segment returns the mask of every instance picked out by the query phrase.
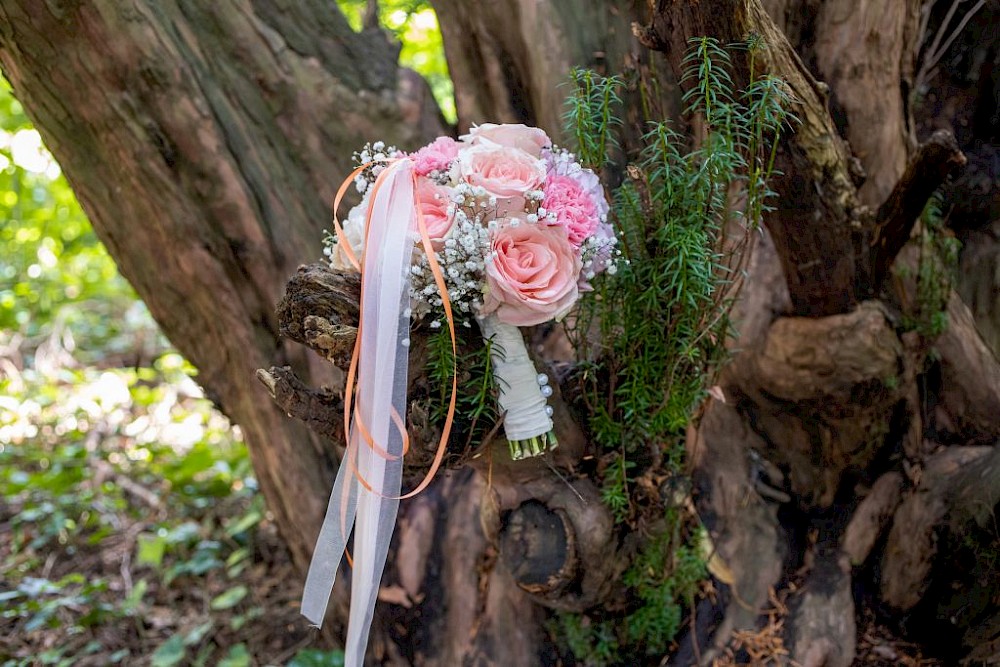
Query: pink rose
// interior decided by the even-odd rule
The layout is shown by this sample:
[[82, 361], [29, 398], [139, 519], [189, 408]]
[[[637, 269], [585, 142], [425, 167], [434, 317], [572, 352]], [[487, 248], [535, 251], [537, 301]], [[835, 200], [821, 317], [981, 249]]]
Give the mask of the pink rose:
[[470, 133], [461, 137], [473, 145], [480, 143], [484, 140], [502, 146], [516, 148], [528, 153], [534, 157], [540, 157], [543, 148], [551, 145], [551, 141], [544, 131], [538, 128], [528, 127], [522, 124], [503, 124], [485, 123], [471, 128]]
[[564, 316], [575, 303], [579, 294], [577, 283], [581, 268], [581, 262], [576, 251], [569, 242], [564, 229], [547, 225], [522, 223], [517, 225], [504, 224], [495, 231], [491, 243], [492, 253], [486, 264], [487, 293], [482, 311], [484, 315], [495, 311], [499, 321], [518, 326], [534, 325]]
[[425, 176], [435, 171], [445, 171], [458, 154], [460, 144], [450, 137], [438, 137], [435, 141], [415, 152], [411, 157], [414, 163], [414, 171], [419, 176]]
[[541, 205], [547, 212], [555, 214], [555, 224], [566, 229], [570, 243], [577, 248], [597, 230], [600, 221], [597, 205], [590, 194], [583, 189], [578, 181], [569, 176], [550, 175], [544, 186], [544, 195]]
[[426, 178], [418, 178], [415, 193], [430, 239], [435, 242], [441, 242], [449, 235], [454, 223], [454, 211], [448, 212], [451, 202], [452, 188], [441, 186]]
[[544, 182], [546, 173], [544, 163], [521, 150], [490, 143], [483, 143], [463, 149], [459, 154], [458, 163], [460, 177], [470, 185], [481, 187], [497, 199], [497, 217], [504, 217], [524, 210], [525, 194], [530, 191], [538, 190]]

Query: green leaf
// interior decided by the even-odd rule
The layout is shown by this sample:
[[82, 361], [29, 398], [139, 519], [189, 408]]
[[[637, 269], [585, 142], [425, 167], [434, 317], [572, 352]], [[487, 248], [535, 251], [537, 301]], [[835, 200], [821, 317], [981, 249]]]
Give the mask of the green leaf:
[[181, 663], [186, 658], [186, 649], [184, 645], [183, 638], [181, 634], [175, 634], [156, 649], [151, 658], [151, 667], [172, 667]]
[[287, 667], [343, 667], [344, 663], [344, 656], [343, 652], [338, 650], [332, 651], [324, 651], [316, 649], [303, 649], [298, 652], [287, 665]]
[[199, 644], [213, 627], [213, 621], [209, 620], [207, 622], [200, 624], [185, 634], [183, 640], [184, 646], [193, 646]]
[[138, 565], [148, 565], [154, 568], [158, 568], [161, 566], [165, 552], [167, 541], [165, 537], [149, 533], [139, 534], [137, 542], [138, 546], [137, 561]]
[[243, 547], [232, 552], [227, 558], [225, 564], [227, 568], [230, 568], [246, 559], [249, 555], [249, 549]]
[[32, 632], [39, 629], [46, 624], [58, 626], [58, 622], [52, 624], [53, 617], [57, 607], [47, 604], [24, 625], [24, 632]]
[[231, 647], [227, 655], [218, 663], [218, 667], [248, 667], [250, 664], [250, 656], [245, 644], [241, 643]]
[[130, 651], [127, 649], [122, 649], [113, 653], [108, 657], [108, 661], [113, 664], [116, 664], [121, 662], [130, 656]]
[[216, 646], [210, 642], [204, 644], [199, 650], [196, 656], [191, 662], [191, 667], [204, 667], [209, 664], [209, 659], [214, 651]]
[[57, 584], [43, 578], [25, 577], [19, 585], [18, 590], [22, 592], [30, 598], [36, 598], [43, 594], [58, 592], [61, 588], [61, 582]]
[[232, 523], [227, 527], [226, 532], [227, 536], [234, 537], [245, 532], [254, 527], [260, 522], [263, 517], [260, 511], [252, 510], [238, 520]]
[[183, 544], [191, 542], [198, 536], [200, 529], [197, 523], [188, 521], [175, 527], [168, 532], [165, 538], [168, 543], [173, 544]]
[[238, 585], [215, 597], [210, 604], [211, 609], [216, 610], [223, 610], [232, 608], [245, 598], [248, 593], [247, 587], [242, 585]]
[[230, 626], [234, 631], [238, 631], [249, 622], [261, 617], [264, 613], [263, 608], [259, 607], [252, 608], [244, 614], [234, 615], [230, 621]]
[[134, 586], [122, 605], [122, 609], [127, 613], [131, 613], [135, 611], [141, 603], [144, 596], [148, 588], [148, 582], [144, 579], [140, 579]]
[[[197, 550], [191, 558], [187, 560], [179, 562], [169, 568], [165, 575], [165, 583], [169, 585], [176, 577], [187, 574], [195, 576], [200, 576], [212, 570], [222, 566], [222, 562], [214, 555], [216, 548], [205, 548]], [[217, 543], [209, 543], [217, 546]]]

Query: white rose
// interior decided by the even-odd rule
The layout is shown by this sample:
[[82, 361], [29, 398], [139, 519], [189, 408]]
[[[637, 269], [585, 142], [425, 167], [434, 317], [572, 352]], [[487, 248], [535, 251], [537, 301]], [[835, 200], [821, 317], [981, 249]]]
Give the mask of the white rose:
[[349, 245], [356, 260], [360, 263], [364, 247], [364, 233], [366, 217], [370, 199], [366, 196], [360, 204], [351, 209], [346, 220], [342, 221], [343, 237], [337, 235], [337, 243], [333, 245], [330, 260], [330, 265], [334, 270], [343, 271], [356, 271], [344, 247], [345, 240]]

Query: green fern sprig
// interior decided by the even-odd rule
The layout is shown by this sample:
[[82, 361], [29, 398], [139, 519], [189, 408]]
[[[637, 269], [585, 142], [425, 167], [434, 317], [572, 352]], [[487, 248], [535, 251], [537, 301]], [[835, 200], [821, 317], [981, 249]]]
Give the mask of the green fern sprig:
[[503, 351], [491, 340], [486, 340], [484, 345], [460, 346], [456, 363], [448, 329], [441, 328], [427, 338], [426, 374], [430, 389], [428, 417], [431, 423], [440, 424], [445, 420], [452, 382], [452, 374], [457, 367], [459, 373], [458, 394], [456, 400], [455, 424], [456, 442], [463, 437], [468, 444], [489, 432], [499, 419], [497, 400], [499, 393], [498, 380], [493, 372], [493, 354], [503, 359]]
[[581, 165], [598, 171], [611, 161], [611, 151], [619, 147], [614, 131], [622, 122], [617, 113], [622, 103], [619, 92], [624, 81], [618, 76], [603, 77], [592, 71], [578, 68], [571, 71], [570, 80], [573, 89], [566, 101], [567, 109], [563, 117], [565, 127], [577, 152], [577, 156]]
[[[684, 479], [684, 432], [727, 356], [726, 342], [733, 333], [729, 314], [739, 285], [740, 255], [722, 240], [732, 222], [743, 222], [743, 239], [731, 239], [737, 248], [745, 244], [775, 195], [767, 185], [773, 176], [777, 142], [795, 120], [790, 111], [795, 102], [781, 79], [755, 73], [744, 90], [735, 87], [729, 47], [709, 38], [692, 39], [682, 65], [686, 111], [701, 117], [703, 131], [692, 148], [666, 121], [650, 123], [643, 137], [644, 146], [613, 196], [612, 217], [623, 252], [630, 261], [613, 276], [598, 276], [568, 330], [580, 356], [580, 376], [592, 440], [604, 449], [611, 462], [602, 472], [602, 499], [619, 523], [654, 521], [663, 528], [646, 546], [623, 577], [630, 603], [622, 618], [606, 623], [589, 622], [589, 634], [578, 616], [575, 621], [574, 653], [588, 664], [608, 664], [597, 650], [612, 645], [637, 653], [616, 656], [616, 663], [632, 664], [645, 653], [661, 655], [679, 627], [684, 606], [691, 606], [705, 567], [690, 520], [669, 509], [661, 518], [637, 499], [638, 483], [651, 461], [659, 465], [657, 470]], [[594, 78], [576, 71], [574, 77], [578, 98], [569, 103], [567, 132], [572, 135], [617, 125], [595, 112]], [[608, 158], [597, 137], [577, 136], [582, 154], [599, 166]], [[754, 38], [746, 45], [753, 70], [762, 42]], [[613, 631], [614, 641], [598, 640], [596, 635]]]

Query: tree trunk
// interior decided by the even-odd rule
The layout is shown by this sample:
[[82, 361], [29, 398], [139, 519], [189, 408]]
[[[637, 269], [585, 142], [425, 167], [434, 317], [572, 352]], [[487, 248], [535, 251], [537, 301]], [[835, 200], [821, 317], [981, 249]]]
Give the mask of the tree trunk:
[[195, 2], [0, 3], [0, 66], [67, 175], [98, 234], [171, 341], [199, 370], [199, 380], [210, 396], [243, 430], [262, 490], [298, 565], [307, 564], [336, 463], [330, 444], [284, 416], [252, 377], [258, 367], [290, 365], [319, 385], [333, 376], [299, 347], [280, 341], [273, 309], [297, 264], [318, 257], [337, 175], [346, 173], [359, 136], [375, 136], [410, 147], [447, 130], [422, 79], [397, 67], [395, 48], [377, 32], [355, 35], [342, 16], [322, 2], [258, 3], [248, 1], [223, 4]]
[[[171, 341], [199, 370], [199, 380], [211, 398], [241, 427], [264, 495], [297, 565], [307, 565], [336, 470], [338, 423], [304, 427], [285, 413], [307, 414], [328, 395], [310, 395], [311, 405], [278, 407], [266, 390], [295, 392], [269, 378], [264, 386], [252, 380], [258, 368], [292, 367], [299, 391], [307, 384], [335, 386], [342, 376], [303, 348], [281, 338], [274, 308], [297, 265], [318, 258], [334, 192], [362, 138], [377, 138], [409, 150], [453, 129], [446, 126], [423, 80], [396, 65], [397, 47], [378, 28], [355, 33], [331, 4], [312, 1], [286, 3], [118, 2], [47, 4], [6, 0], [0, 3], [0, 67], [63, 168], [97, 232]], [[433, 505], [435, 522], [450, 543], [470, 546], [459, 553], [430, 549], [433, 526], [400, 534], [399, 554], [414, 554], [427, 570], [405, 566], [413, 597], [430, 599], [410, 612], [421, 620], [423, 639], [403, 641], [387, 620], [376, 624], [372, 654], [397, 663], [420, 661], [446, 665], [479, 654], [509, 664], [527, 664], [543, 642], [542, 626], [521, 623], [541, 613], [507, 574], [492, 567], [489, 546], [474, 519], [483, 480], [465, 475], [463, 483], [442, 484], [431, 494], [403, 507], [402, 526]], [[601, 51], [607, 41], [606, 28], [619, 14], [592, 8], [597, 21], [572, 34], [558, 28], [559, 15], [529, 16], [530, 5], [509, 7], [524, 20], [516, 30], [533, 30], [532, 44], [539, 50], [551, 34], [562, 34], [567, 45], [560, 61], [521, 84], [535, 95], [540, 121], [551, 131], [559, 128], [558, 86], [580, 53]], [[470, 69], [462, 82], [461, 58], [454, 59], [463, 127], [474, 121], [522, 119], [491, 100], [470, 108], [461, 91], [484, 84], [504, 68]], [[525, 68], [540, 51], [524, 52], [514, 43], [492, 51], [491, 58], [508, 60], [512, 53]], [[340, 587], [329, 626], [334, 636], [346, 616], [346, 592]], [[620, 25], [619, 49], [639, 48], [630, 40], [627, 21]], [[502, 92], [510, 81], [492, 78], [492, 90]], [[590, 506], [603, 507], [590, 490]], [[449, 35], [457, 21], [444, 20]], [[517, 507], [521, 494], [505, 499]], [[524, 477], [541, 478], [537, 469]]]
[[[798, 239], [796, 248], [780, 241], [793, 230], [780, 219], [801, 210], [793, 187], [778, 181], [780, 199], [769, 227], [788, 279], [792, 312], [829, 315], [814, 319], [778, 317], [768, 326], [752, 313], [742, 312], [752, 326], [743, 328], [739, 354], [724, 376], [725, 392], [757, 436], [744, 438], [746, 449], [765, 458], [764, 479], [786, 491], [804, 516], [787, 528], [791, 535], [808, 525], [811, 542], [787, 559], [783, 577], [777, 575], [783, 550], [757, 549], [766, 557], [733, 571], [733, 587], [750, 606], [762, 611], [767, 587], [783, 580], [796, 582], [787, 606], [785, 644], [799, 664], [848, 665], [854, 658], [856, 629], [843, 618], [855, 616], [851, 585], [870, 585], [864, 564], [883, 531], [892, 526], [881, 567], [884, 586], [880, 595], [891, 607], [913, 609], [918, 602], [940, 616], [942, 607], [926, 592], [948, 567], [933, 549], [896, 545], [900, 539], [932, 539], [947, 534], [952, 544], [970, 531], [956, 489], [970, 483], [981, 512], [996, 507], [998, 491], [991, 464], [971, 483], [983, 458], [959, 456], [947, 475], [912, 476], [939, 442], [995, 444], [999, 420], [971, 407], [970, 392], [985, 391], [982, 405], [992, 405], [998, 388], [997, 363], [954, 298], [947, 308], [950, 325], [936, 346], [941, 362], [927, 364], [928, 341], [900, 332], [896, 310], [868, 302], [846, 315], [803, 310], [795, 300], [796, 276], [789, 273], [789, 256], [819, 254], [800, 244], [828, 243], [830, 237]], [[906, 161], [908, 141], [891, 141], [887, 137], [909, 135], [908, 79], [915, 53], [916, 3], [887, 3], [885, 7], [848, 1], [824, 3], [771, 2], [781, 20], [802, 9], [817, 11], [794, 34], [812, 39], [798, 49], [832, 82], [831, 105], [839, 127], [846, 127], [852, 148], [878, 177], [864, 180], [842, 152], [836, 159], [862, 188], [825, 188], [819, 179], [831, 173], [799, 169], [795, 152], [813, 155], [832, 141], [825, 96], [802, 95], [811, 80], [754, 3], [660, 3], [651, 24], [637, 34], [677, 63], [686, 26], [728, 40], [750, 32], [764, 35], [771, 52], [767, 68], [789, 80], [803, 104], [807, 129], [786, 140], [783, 168], [822, 199], [849, 201], [855, 196], [878, 213], [847, 205], [857, 216], [848, 223], [854, 246], [854, 297], [884, 295], [890, 267], [905, 244], [929, 194], [966, 162], [951, 137], [936, 134]], [[745, 471], [728, 469], [715, 447], [739, 431], [708, 417], [727, 408], [712, 404], [693, 441], [696, 476], [705, 492], [703, 517], [714, 516], [721, 526], [712, 533], [720, 552], [748, 553], [740, 544], [773, 531], [743, 518], [747, 511], [718, 503], [719, 496], [746, 478]], [[962, 646], [949, 660], [972, 648], [978, 659], [995, 654], [996, 616], [979, 608], [957, 621]], [[995, 534], [971, 549], [978, 579], [954, 577], [948, 583], [970, 597], [977, 586], [995, 577], [996, 562], [982, 560], [995, 551]], [[828, 45], [844, 39], [843, 24], [867, 25], [876, 20], [894, 28], [864, 41], [847, 55]], [[746, 610], [731, 605], [703, 661], [722, 654], [732, 632], [748, 619]], [[893, 284], [891, 301], [913, 309], [917, 299], [911, 280]], [[746, 303], [775, 303], [775, 297], [759, 296], [769, 283], [749, 275]], [[903, 467], [916, 490], [904, 492], [903, 478], [884, 457], [898, 447], [904, 452]], [[749, 494], [750, 504], [786, 501], [766, 485]], [[883, 72], [887, 60], [893, 85], [869, 85], [866, 73]], [[925, 382], [942, 372], [941, 393], [930, 399]], [[917, 272], [912, 252], [898, 260]], [[815, 227], [829, 225], [816, 208]], [[748, 652], [754, 642], [734, 634]], [[871, 109], [883, 110], [872, 127]], [[879, 41], [893, 32], [898, 38], [885, 43]], [[904, 589], [909, 599], [892, 602]], [[963, 381], [959, 368], [971, 369]], [[972, 378], [972, 366], [983, 369]]]
[[[995, 441], [1000, 434], [1000, 370], [956, 296], [948, 306], [952, 326], [936, 342], [902, 330], [901, 321], [916, 298], [913, 286], [889, 271], [912, 231], [924, 200], [963, 160], [956, 146], [940, 136], [916, 152], [909, 103], [919, 6], [916, 2], [769, 0], [743, 0], [616, 2], [503, 0], [476, 4], [436, 1], [456, 92], [460, 131], [484, 120], [535, 123], [558, 136], [564, 75], [573, 65], [629, 74], [622, 162], [629, 160], [645, 119], [677, 114], [679, 92], [673, 82], [688, 38], [705, 34], [733, 42], [757, 32], [768, 44], [757, 67], [783, 77], [798, 100], [799, 127], [779, 145], [776, 210], [763, 220], [768, 231], [756, 245], [738, 310], [740, 348], [687, 439], [697, 510], [715, 550], [708, 566], [721, 590], [716, 609], [705, 599], [678, 642], [677, 664], [760, 655], [763, 645], [804, 665], [850, 665], [858, 643], [855, 602], [875, 599], [918, 620], [945, 613], [972, 580], [944, 574], [951, 561], [934, 545], [989, 534], [982, 521], [1000, 497]], [[343, 428], [334, 364], [342, 363], [357, 320], [357, 282], [316, 265], [296, 268], [316, 258], [332, 194], [361, 138], [380, 138], [408, 149], [448, 131], [421, 80], [396, 66], [396, 50], [377, 29], [356, 34], [327, 2], [96, 2], [85, 5], [0, 0], [0, 66], [65, 170], [100, 236], [174, 344], [200, 369], [199, 380], [245, 433], [262, 489], [298, 565], [306, 564], [328, 496]], [[584, 420], [554, 396], [561, 446], [551, 461], [512, 463], [496, 444], [452, 442], [447, 473], [425, 493], [402, 505], [368, 654], [381, 664], [553, 664], [568, 656], [564, 640], [545, 625], [553, 610], [600, 614], [622, 609], [620, 578], [646, 536], [618, 534], [600, 493]], [[1000, 620], [987, 603], [960, 617], [957, 642], [988, 657]], [[413, 412], [408, 470], [416, 474], [428, 466], [426, 419]], [[996, 567], [975, 550], [958, 553], [981, 581], [997, 581]], [[415, 331], [411, 387], [421, 393], [421, 336]], [[332, 630], [346, 619], [346, 597], [338, 587]], [[748, 61], [735, 58], [736, 78], [748, 78]]]

